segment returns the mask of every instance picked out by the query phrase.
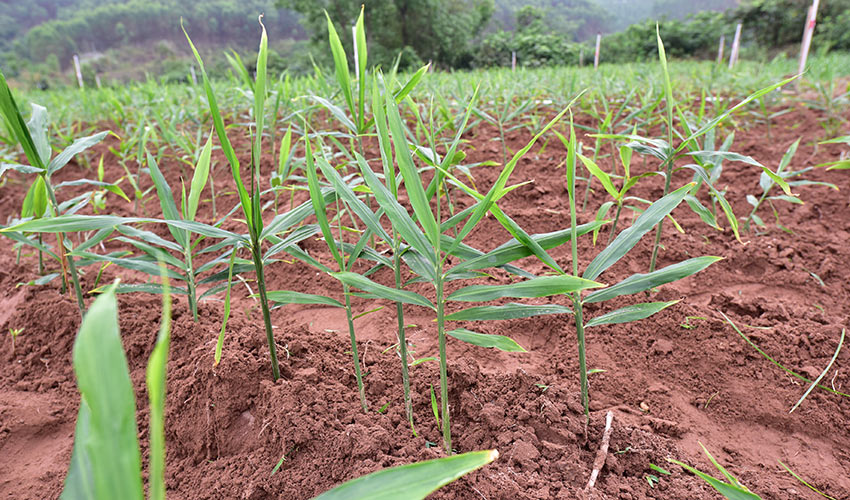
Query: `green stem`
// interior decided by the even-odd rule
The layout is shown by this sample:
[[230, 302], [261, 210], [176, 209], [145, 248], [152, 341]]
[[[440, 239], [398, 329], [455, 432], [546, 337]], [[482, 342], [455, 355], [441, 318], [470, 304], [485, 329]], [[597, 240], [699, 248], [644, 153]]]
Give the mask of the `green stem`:
[[[658, 224], [656, 228], [656, 233], [651, 257], [649, 273], [654, 271], [656, 267], [656, 261], [662, 233], [664, 218]], [[671, 182], [672, 166], [673, 163], [671, 158], [666, 159], [666, 174], [665, 185], [662, 197], [667, 195], [669, 192]], [[672, 150], [668, 153], [672, 154]]]
[[[38, 251], [38, 274], [43, 276], [44, 272], [43, 259], [43, 254], [40, 248]], [[38, 235], [38, 239], [39, 245], [43, 245], [43, 241], [41, 232]]]
[[450, 423], [450, 417], [448, 399], [446, 337], [444, 327], [444, 308], [443, 287], [443, 278], [440, 272], [436, 281], [437, 309], [438, 337], [440, 360], [441, 413], [442, 419], [442, 429], [444, 449], [448, 455], [452, 455], [452, 449]]
[[216, 197], [214, 185], [214, 174], [212, 166], [210, 172], [210, 181], [211, 200], [213, 219], [217, 219], [216, 201]]
[[772, 183], [764, 192], [761, 197], [753, 208], [743, 225], [743, 231], [749, 231], [750, 224], [754, 215], [760, 206], [767, 197], [771, 187], [772, 187]]
[[589, 419], [589, 393], [588, 378], [586, 362], [586, 351], [583, 318], [582, 303], [580, 297], [580, 292], [575, 292], [573, 296], [573, 302], [576, 325], [576, 329], [578, 346], [581, 395], [582, 403], [586, 417]]
[[620, 217], [621, 212], [623, 204], [621, 199], [618, 203], [618, 205], [616, 213], [615, 218], [612, 225], [611, 232], [609, 233], [608, 244], [609, 246], [611, 242], [616, 233], [617, 224]]
[[[66, 257], [73, 284], [78, 305], [81, 315], [84, 315], [85, 309], [85, 305], [75, 264], [72, 256], [68, 253]], [[59, 216], [59, 206], [52, 186], [48, 177], [44, 175], [46, 189], [55, 214]], [[61, 232], [57, 234], [60, 246], [59, 251], [65, 254], [65, 235]]]
[[256, 272], [260, 299], [260, 303], [263, 314], [264, 324], [271, 358], [273, 378], [275, 382], [280, 378], [279, 365], [276, 350], [276, 346], [274, 338], [267, 298], [262, 258], [260, 254], [261, 251], [259, 242], [252, 238], [252, 255]]
[[349, 287], [345, 284], [343, 284], [343, 292], [345, 300], [345, 308], [352, 349], [355, 373], [361, 404], [364, 411], [368, 410], [365, 394], [360, 365], [359, 356], [352, 315], [351, 311]]
[[504, 167], [507, 163], [507, 149], [505, 139], [504, 129], [503, 124], [500, 117], [498, 124], [502, 149], [503, 162], [502, 167]]
[[[398, 338], [400, 349], [400, 355], [402, 359], [402, 378], [404, 395], [405, 409], [408, 420], [415, 437], [416, 435], [413, 420], [413, 414], [410, 390], [408, 355], [404, 321], [403, 304], [400, 302], [396, 302], [398, 329]], [[402, 289], [401, 274], [401, 265], [400, 250], [396, 242], [393, 249], [394, 255], [394, 265], [395, 285], [398, 290]], [[393, 241], [397, 242], [397, 236], [394, 230], [393, 235]]]
[[[189, 304], [193, 315], [193, 319], [196, 323], [198, 320], [198, 310], [196, 294], [196, 289], [195, 276], [192, 261], [191, 245], [184, 250], [184, 255], [186, 266], [185, 270], [187, 279], [188, 297]], [[188, 230], [187, 232], [187, 238], [189, 237]]]

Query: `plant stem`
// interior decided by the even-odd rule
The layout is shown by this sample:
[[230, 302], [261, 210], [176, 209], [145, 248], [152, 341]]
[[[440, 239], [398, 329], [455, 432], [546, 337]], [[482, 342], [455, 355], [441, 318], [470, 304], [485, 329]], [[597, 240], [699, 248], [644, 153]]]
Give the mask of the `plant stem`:
[[[85, 313], [85, 306], [77, 272], [73, 257], [69, 254], [65, 255], [65, 235], [61, 232], [57, 234], [59, 246], [60, 257], [63, 256], [67, 259], [68, 267], [74, 287], [77, 301], [81, 316]], [[59, 206], [51, 183], [48, 177], [44, 176], [46, 189], [55, 214], [59, 216]]]
[[770, 186], [765, 190], [755, 206], [753, 208], [746, 220], [743, 226], [743, 231], [749, 231], [750, 224], [752, 220], [754, 215], [760, 206], [767, 197], [769, 192], [773, 186], [774, 182], [771, 182]]
[[498, 121], [498, 126], [499, 130], [502, 149], [503, 162], [502, 164], [503, 168], [507, 163], [507, 151], [505, 139], [504, 129], [501, 116]]
[[[43, 259], [43, 254], [41, 250], [42, 249], [39, 249], [38, 254], [38, 274], [43, 276], [44, 272]], [[42, 235], [40, 232], [38, 235], [38, 239], [39, 245], [43, 245]]]
[[444, 326], [444, 313], [443, 280], [442, 273], [439, 273], [436, 281], [437, 309], [438, 337], [440, 360], [440, 372], [442, 429], [444, 449], [448, 455], [452, 455], [452, 450], [449, 407], [448, 400], [448, 389], [446, 341]]
[[216, 197], [214, 185], [214, 166], [211, 166], [210, 171], [210, 177], [209, 184], [210, 182], [211, 200], [213, 220], [217, 218], [216, 201]]
[[[396, 302], [398, 329], [398, 338], [400, 349], [400, 354], [402, 361], [402, 378], [404, 395], [405, 409], [408, 420], [415, 437], [416, 435], [413, 420], [412, 401], [411, 403], [409, 374], [408, 357], [403, 310], [403, 304], [400, 302]], [[402, 285], [401, 278], [401, 263], [400, 250], [398, 247], [398, 235], [393, 231], [394, 272], [395, 278], [395, 285], [397, 289], [401, 289]]]
[[267, 298], [262, 258], [260, 254], [260, 245], [256, 238], [252, 238], [252, 246], [251, 250], [257, 277], [261, 308], [263, 313], [264, 324], [271, 358], [273, 378], [275, 382], [280, 378], [279, 365], [276, 350], [276, 346], [274, 338]]
[[[660, 244], [664, 219], [658, 222], [651, 258], [649, 272], [654, 272], [656, 265], [657, 255]], [[666, 196], [669, 192], [671, 180], [670, 178], [672, 173], [672, 159], [668, 157], [666, 161], [666, 176], [664, 192], [662, 196]], [[672, 154], [672, 145], [669, 153]]]
[[623, 204], [621, 200], [618, 203], [617, 209], [610, 233], [609, 232], [608, 244], [610, 244], [614, 237], [616, 233], [617, 224], [620, 217], [621, 212]]
[[352, 350], [355, 369], [355, 375], [362, 407], [364, 411], [368, 411], [361, 371], [357, 345], [350, 302], [350, 290], [348, 285], [343, 284], [343, 293], [345, 300], [345, 307]]
[[[184, 251], [184, 255], [186, 266], [185, 270], [187, 279], [188, 297], [189, 304], [193, 315], [193, 319], [196, 323], [198, 320], [198, 310], [196, 294], [195, 276], [192, 262], [191, 243]], [[189, 232], [186, 230], [187, 239], [190, 238]]]
[[582, 303], [580, 297], [580, 292], [575, 292], [573, 296], [573, 300], [579, 356], [580, 383], [582, 403], [586, 417], [589, 419], [589, 390], [586, 360], [586, 352], [583, 317]]

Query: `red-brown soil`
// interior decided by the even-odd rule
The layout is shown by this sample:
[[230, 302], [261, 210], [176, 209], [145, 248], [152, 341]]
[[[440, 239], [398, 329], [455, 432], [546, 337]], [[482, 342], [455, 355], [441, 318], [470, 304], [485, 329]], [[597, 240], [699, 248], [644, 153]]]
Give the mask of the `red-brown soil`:
[[[578, 391], [577, 352], [572, 317], [557, 316], [469, 325], [478, 331], [509, 335], [529, 351], [521, 354], [494, 352], [449, 339], [450, 395], [454, 443], [458, 451], [497, 448], [502, 456], [494, 463], [435, 494], [436, 499], [576, 498], [587, 482], [600, 441], [607, 409], [615, 412], [610, 452], [596, 489], [602, 499], [714, 499], [720, 497], [702, 481], [665, 460], [675, 458], [717, 475], [698, 445], [701, 441], [741, 482], [766, 499], [822, 499], [782, 469], [778, 459], [832, 498], [850, 498], [850, 400], [816, 389], [795, 413], [788, 411], [808, 387], [766, 361], [720, 318], [723, 310], [763, 349], [789, 368], [813, 378], [828, 364], [850, 312], [850, 174], [816, 169], [809, 178], [835, 183], [841, 192], [822, 187], [798, 187], [804, 205], [777, 204], [781, 221], [794, 235], [775, 228], [769, 206], [759, 212], [771, 228], [764, 234], [742, 234], [742, 243], [703, 224], [684, 204], [673, 213], [685, 234], [666, 224], [659, 266], [704, 254], [726, 258], [692, 278], [662, 287], [651, 299], [682, 301], [643, 322], [590, 329], [587, 336], [589, 367], [606, 370], [591, 376], [591, 424], [585, 428]], [[260, 310], [239, 282], [221, 364], [213, 368], [213, 351], [224, 308], [220, 296], [201, 303], [199, 322], [193, 322], [184, 297], [176, 299], [168, 374], [166, 479], [169, 498], [308, 498], [348, 479], [385, 467], [441, 456], [439, 435], [430, 408], [429, 385], [438, 386], [437, 363], [426, 362], [411, 369], [418, 438], [413, 437], [405, 421], [392, 306], [356, 320], [370, 412], [361, 411], [357, 396], [344, 313], [336, 309], [295, 305], [272, 311], [284, 378], [272, 383]], [[0, 241], [0, 498], [56, 498], [60, 492], [71, 452], [78, 397], [71, 362], [71, 350], [80, 319], [74, 301], [58, 294], [58, 286], [16, 286], [36, 278], [34, 256], [25, 256], [17, 266], [10, 240]], [[562, 149], [553, 139], [541, 155], [539, 145], [520, 164], [511, 181], [534, 181], [508, 195], [500, 206], [531, 233], [559, 230], [569, 224]], [[762, 128], [738, 131], [733, 149], [775, 168], [788, 144], [803, 136], [793, 169], [837, 159], [841, 146], [815, 146], [823, 137], [815, 113], [802, 109], [779, 119], [768, 142]], [[160, 297], [137, 293], [120, 297], [120, 323], [137, 397], [143, 454], [147, 449], [147, 413], [143, 372], [159, 328]], [[269, 287], [339, 296], [338, 282], [298, 263], [277, 262], [268, 268]], [[720, 183], [739, 216], [749, 212], [745, 194], [760, 194], [758, 168], [726, 161]], [[408, 335], [418, 358], [436, 356], [435, 325], [426, 311], [407, 306]], [[651, 247], [649, 234], [628, 256], [599, 278], [610, 284], [647, 269]], [[468, 139], [469, 163], [502, 158], [495, 130], [481, 126]], [[4, 220], [18, 211], [28, 186], [14, 174], [0, 192], [0, 214]], [[490, 217], [471, 236], [469, 244], [488, 250], [510, 238]], [[850, 350], [844, 349], [824, 383], [846, 392], [850, 386]], [[216, 183], [221, 211], [235, 204], [229, 172], [220, 157]], [[608, 239], [604, 229], [596, 249], [588, 236], [580, 240], [581, 265], [586, 265]], [[636, 197], [658, 199], [663, 183], [654, 177], [633, 190]], [[590, 316], [648, 298], [643, 295], [587, 307]], [[597, 188], [579, 222], [591, 220], [606, 194]], [[651, 462], [672, 471], [652, 488], [646, 480]], [[495, 180], [495, 168], [479, 167], [474, 175], [481, 190]], [[172, 186], [179, 186], [178, 162], [165, 159], [162, 164]], [[73, 163], [57, 175], [60, 181], [90, 175]], [[509, 135], [509, 148], [517, 151], [530, 137], [524, 130]], [[571, 267], [568, 245], [551, 251], [564, 268]], [[110, 205], [117, 214], [132, 215], [133, 207], [115, 198]], [[319, 240], [305, 242], [310, 253], [327, 258]], [[539, 262], [529, 258], [520, 263], [535, 274], [544, 270]], [[110, 266], [103, 279], [135, 276]], [[354, 298], [356, 313], [375, 307], [374, 303]], [[118, 178], [124, 171], [112, 162], [106, 179]], [[676, 187], [690, 180], [689, 170], [674, 176]], [[83, 279], [86, 289], [93, 287], [95, 267]], [[151, 215], [160, 214], [154, 198], [145, 204]], [[389, 284], [392, 275], [384, 269], [374, 278]], [[22, 329], [13, 350], [9, 328]], [[287, 458], [274, 476], [270, 473], [283, 455]], [[489, 282], [509, 282], [502, 273]], [[200, 219], [212, 219], [206, 205]]]

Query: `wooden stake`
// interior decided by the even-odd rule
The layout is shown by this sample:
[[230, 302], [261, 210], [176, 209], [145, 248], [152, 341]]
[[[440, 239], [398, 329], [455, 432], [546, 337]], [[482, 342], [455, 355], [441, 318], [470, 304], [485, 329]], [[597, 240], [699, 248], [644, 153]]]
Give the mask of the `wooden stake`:
[[516, 62], [517, 60], [516, 55], [516, 51], [512, 51], [511, 65], [512, 71], [515, 71], [516, 69]]
[[601, 35], [601, 33], [597, 33], [594, 61], [594, 70], [598, 69], [599, 59], [600, 55]]
[[76, 75], [78, 83], [80, 89], [84, 88], [83, 78], [82, 78], [80, 61], [78, 55], [74, 53], [73, 60], [74, 62]]
[[613, 416], [613, 412], [609, 410], [606, 415], [606, 423], [602, 438], [601, 446], [594, 461], [593, 469], [588, 483], [584, 491], [587, 494], [593, 489], [600, 472], [604, 465], [606, 460], [611, 436]]
[[359, 77], [359, 60], [358, 53], [357, 36], [356, 25], [352, 25], [352, 38], [353, 42], [354, 58], [355, 78]]
[[740, 44], [740, 40], [742, 27], [742, 23], [737, 23], [736, 30], [732, 45], [729, 63], [729, 69], [732, 69], [738, 60], [738, 56]]
[[723, 59], [725, 44], [725, 35], [721, 35], [719, 43], [717, 59], [718, 64], [722, 63]]
[[809, 9], [803, 35], [799, 65], [798, 70], [798, 75], [804, 72], [816, 22], [816, 18], [819, 5], [819, 0], [813, 0], [813, 2]]

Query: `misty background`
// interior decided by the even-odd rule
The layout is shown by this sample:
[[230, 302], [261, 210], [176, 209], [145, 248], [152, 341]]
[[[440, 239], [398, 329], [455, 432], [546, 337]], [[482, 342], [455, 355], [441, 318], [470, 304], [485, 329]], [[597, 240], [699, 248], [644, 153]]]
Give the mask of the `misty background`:
[[[603, 64], [636, 62], [656, 58], [655, 25], [658, 21], [670, 56], [682, 58], [714, 59], [721, 35], [726, 36], [727, 54], [737, 22], [744, 23], [741, 58], [762, 59], [796, 55], [810, 0], [366, 0], [201, 0], [190, 2], [179, 0], [0, 0], [0, 65], [5, 73], [24, 85], [48, 86], [70, 81], [73, 54], [80, 54], [85, 79], [112, 82], [154, 78], [166, 81], [186, 81], [191, 58], [180, 21], [208, 59], [212, 75], [228, 72], [224, 50], [236, 51], [251, 68], [259, 37], [258, 14], [263, 13], [270, 40], [270, 71], [304, 73], [329, 64], [325, 10], [330, 14], [345, 45], [351, 46], [351, 26], [364, 3], [370, 64], [408, 68], [431, 62], [440, 70], [509, 66], [515, 51], [519, 66], [580, 65], [580, 55], [592, 62], [596, 33], [603, 34], [601, 57]], [[822, 1], [813, 46], [814, 51], [850, 50], [850, 0]]]

